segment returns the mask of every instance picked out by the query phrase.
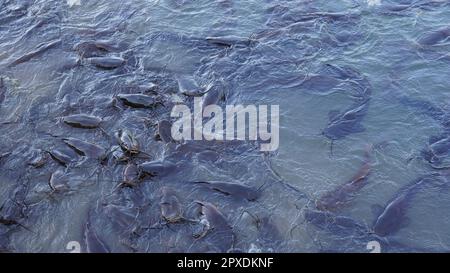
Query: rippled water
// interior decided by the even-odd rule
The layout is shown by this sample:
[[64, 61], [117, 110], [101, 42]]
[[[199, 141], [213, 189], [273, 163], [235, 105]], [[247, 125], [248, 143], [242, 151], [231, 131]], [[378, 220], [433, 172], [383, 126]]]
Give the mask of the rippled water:
[[[79, 241], [83, 251], [104, 250], [115, 252], [203, 252], [207, 251], [318, 252], [322, 251], [365, 252], [368, 241], [379, 241], [384, 252], [445, 251], [450, 250], [450, 190], [447, 184], [448, 144], [439, 160], [429, 160], [424, 152], [428, 146], [449, 136], [448, 111], [449, 33], [442, 32], [438, 39], [433, 40], [433, 31], [448, 28], [450, 1], [385, 0], [377, 1], [232, 1], [133, 0], [125, 5], [118, 1], [56, 1], [0, 0], [0, 74], [3, 84], [0, 102], [0, 155], [0, 250], [23, 252], [67, 252], [67, 242]], [[192, 98], [179, 92], [179, 79], [194, 80], [199, 87], [214, 86], [224, 90], [227, 99], [220, 104], [274, 104], [280, 106], [280, 146], [276, 152], [262, 154], [253, 142], [179, 143], [156, 141], [154, 135], [159, 121], [168, 119], [173, 103], [192, 103]], [[59, 149], [69, 149], [62, 140], [71, 137], [94, 143], [109, 151], [117, 144], [113, 134], [126, 128], [138, 139], [142, 153], [130, 160], [136, 164], [154, 160], [170, 160], [176, 167], [161, 175], [145, 179], [135, 187], [118, 188], [126, 164], [117, 162], [109, 152], [105, 162], [77, 155], [69, 166], [63, 166], [47, 155]], [[361, 120], [364, 130], [350, 129], [349, 134], [332, 141], [322, 133], [328, 124], [331, 110], [347, 111], [359, 103], [358, 88], [364, 88], [367, 107]], [[399, 228], [385, 235], [373, 234], [374, 224], [381, 214], [375, 207], [385, 207], [417, 181], [425, 177], [428, 184], [409, 196]], [[370, 172], [363, 180], [364, 186], [348, 195], [349, 203], [328, 212], [317, 208], [317, 200], [350, 180], [365, 162], [365, 152], [369, 145]], [[199, 239], [193, 236], [199, 225], [198, 201], [214, 204], [232, 229], [233, 239], [221, 235], [222, 224]], [[214, 181], [231, 182], [258, 189], [259, 199], [250, 201], [202, 187], [192, 181]], [[165, 186], [175, 191], [186, 220], [168, 224], [161, 217], [161, 191]], [[150, 109], [128, 107], [115, 98], [120, 94], [144, 93], [164, 102]], [[102, 118], [101, 128], [91, 129], [72, 128], [61, 119], [72, 114], [87, 114]], [[121, 57], [125, 62], [114, 69], [103, 69], [94, 65], [91, 58], [98, 56]], [[59, 171], [66, 173], [69, 189], [53, 192], [49, 184], [50, 176]], [[228, 45], [212, 43], [206, 37], [223, 37]], [[345, 76], [330, 72], [330, 67], [352, 71]], [[47, 160], [38, 168], [29, 164], [40, 156]], [[343, 229], [338, 219], [347, 219]], [[92, 245], [100, 242], [103, 247], [95, 249]], [[325, 213], [328, 223], [321, 222]]]

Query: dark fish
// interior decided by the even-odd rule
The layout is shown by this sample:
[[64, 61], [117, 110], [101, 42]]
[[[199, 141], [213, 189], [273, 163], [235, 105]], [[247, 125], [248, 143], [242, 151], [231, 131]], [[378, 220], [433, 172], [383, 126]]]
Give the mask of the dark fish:
[[155, 138], [156, 140], [160, 140], [167, 143], [172, 142], [174, 141], [171, 134], [172, 123], [170, 121], [166, 120], [162, 120], [158, 122], [157, 131], [156, 135], [155, 133]]
[[34, 157], [28, 164], [34, 167], [35, 168], [42, 168], [40, 167], [44, 166], [48, 159], [48, 154], [46, 153], [40, 153]]
[[324, 211], [315, 210], [307, 208], [304, 212], [304, 216], [306, 221], [311, 224], [322, 230], [326, 231], [332, 234], [340, 236], [354, 236], [356, 237], [367, 234], [369, 233], [369, 229], [364, 225], [360, 223], [349, 217], [345, 216], [336, 215], [330, 212]]
[[66, 145], [67, 145], [81, 155], [84, 156], [91, 158], [97, 159], [101, 161], [105, 159], [106, 157], [106, 151], [104, 148], [94, 144], [81, 140], [74, 138], [64, 138], [63, 140]]
[[136, 186], [139, 179], [139, 170], [137, 166], [133, 163], [129, 163], [125, 168], [123, 172], [123, 180], [120, 185], [122, 186], [126, 186], [131, 187]]
[[125, 62], [125, 60], [123, 58], [119, 57], [92, 57], [87, 59], [89, 63], [90, 63], [96, 66], [97, 67], [105, 69], [113, 69], [122, 66]]
[[90, 219], [91, 217], [90, 213], [89, 213], [87, 222], [86, 223], [84, 229], [84, 235], [83, 237], [86, 248], [86, 252], [91, 253], [111, 253], [110, 249], [99, 237], [92, 226]]
[[[30, 231], [32, 231], [31, 230], [23, 225], [17, 220], [7, 218], [0, 216], [0, 224], [6, 226], [18, 226], [22, 227], [27, 230]], [[1, 250], [0, 248], [0, 252], [1, 254]]]
[[59, 163], [65, 166], [69, 165], [71, 163], [78, 161], [78, 154], [73, 151], [73, 150], [66, 148], [58, 148], [48, 152], [53, 159]]
[[429, 101], [423, 99], [410, 97], [401, 93], [403, 87], [394, 81], [390, 86], [389, 99], [390, 100], [394, 99], [406, 107], [414, 109], [415, 113], [427, 116], [435, 120], [442, 126], [444, 130], [450, 130], [450, 114], [443, 108], [436, 105]]
[[3, 77], [0, 77], [0, 105], [2, 104], [5, 99], [7, 89], [4, 83], [4, 81]]
[[146, 162], [139, 165], [139, 169], [143, 174], [148, 175], [152, 177], [157, 176], [163, 176], [171, 173], [176, 171], [177, 168], [175, 164], [171, 162], [166, 160], [167, 161], [156, 161]]
[[307, 14], [316, 18], [326, 18], [333, 21], [338, 21], [342, 20], [345, 21], [349, 21], [352, 19], [359, 19], [361, 16], [361, 14], [357, 13], [336, 12], [335, 12], [315, 12]]
[[200, 201], [196, 201], [201, 207], [201, 216], [205, 218], [209, 222], [211, 229], [222, 230], [226, 230], [231, 229], [225, 217], [213, 204], [206, 202]]
[[369, 85], [365, 78], [356, 70], [349, 66], [341, 66], [330, 64], [324, 64], [319, 70], [316, 74], [308, 76], [304, 76], [303, 75], [304, 79], [299, 86], [300, 87], [309, 91], [314, 91], [320, 93], [328, 93], [332, 92], [332, 89], [344, 81], [348, 83], [353, 82], [353, 86], [358, 92], [357, 96], [367, 98], [369, 94], [367, 92], [371, 90], [367, 86]]
[[353, 68], [349, 66], [343, 66], [332, 64], [327, 63], [321, 68], [320, 73], [321, 74], [327, 75], [341, 80], [351, 80], [359, 82], [363, 85], [364, 76], [359, 72]]
[[101, 47], [97, 47], [96, 43], [91, 41], [85, 41], [79, 43], [75, 45], [73, 49], [78, 53], [80, 57], [85, 58], [96, 57], [101, 56], [109, 51]]
[[409, 98], [411, 97], [397, 95], [397, 99], [399, 100], [401, 104], [411, 108], [414, 108], [416, 111], [416, 113], [426, 115], [438, 121], [440, 121], [444, 118], [446, 113], [443, 109], [436, 105], [428, 101], [416, 98]]
[[368, 110], [369, 104], [369, 100], [365, 100], [363, 103], [354, 105], [343, 113], [341, 113], [338, 111], [330, 111], [329, 116], [329, 122], [327, 126], [323, 131], [322, 134], [328, 138], [332, 140], [336, 140], [341, 139], [353, 133], [357, 133], [365, 131], [365, 129], [361, 123], [366, 115]]
[[[2, 203], [0, 206], [0, 216], [1, 222], [5, 225], [16, 225], [21, 227], [29, 231], [32, 231], [25, 226], [21, 224], [21, 220], [27, 216], [25, 212], [27, 206], [25, 203], [25, 199], [28, 192], [28, 185], [22, 184], [19, 180], [16, 186], [15, 184], [15, 188], [7, 198], [3, 199]], [[3, 235], [4, 230], [0, 228]]]
[[450, 35], [450, 28], [446, 27], [446, 28], [441, 29], [423, 34], [418, 40], [417, 43], [422, 46], [432, 46], [440, 43], [447, 40]]
[[202, 102], [203, 110], [206, 106], [211, 105], [217, 104], [221, 101], [225, 99], [225, 91], [223, 86], [219, 85], [218, 85], [210, 88], [208, 92], [202, 97]]
[[197, 153], [197, 158], [199, 161], [210, 162], [215, 162], [220, 159], [220, 155], [218, 152], [210, 150], [205, 150]]
[[226, 195], [228, 195], [239, 198], [248, 200], [249, 201], [254, 201], [260, 196], [260, 192], [256, 189], [247, 186], [234, 183], [218, 182], [211, 181], [205, 182], [195, 182], [193, 183], [198, 184]]
[[5, 158], [9, 156], [11, 153], [9, 152], [4, 153], [0, 154], [0, 162]]
[[[25, 177], [20, 174], [16, 184], [10, 193], [10, 194], [5, 196], [2, 200], [0, 207], [0, 218], [10, 220], [14, 220], [18, 222], [27, 216], [26, 213], [27, 206], [25, 203], [25, 199], [29, 191], [29, 187], [28, 183], [29, 179], [23, 183], [21, 180]], [[18, 225], [28, 230], [30, 230], [19, 223]]]
[[355, 32], [343, 30], [337, 33], [333, 36], [332, 37], [330, 41], [330, 44], [337, 46], [348, 45], [353, 44], [358, 41], [362, 38], [362, 33], [358, 32]]
[[66, 72], [64, 71], [70, 70], [80, 65], [80, 61], [78, 58], [71, 56], [65, 56], [60, 60], [58, 65], [56, 69], [57, 69], [58, 72]]
[[118, 94], [116, 97], [124, 103], [125, 105], [136, 108], [151, 108], [155, 106], [160, 102], [156, 100], [151, 96], [146, 95], [142, 94]]
[[97, 128], [100, 124], [102, 122], [101, 118], [84, 114], [74, 114], [76, 115], [72, 115], [64, 117], [63, 118], [64, 123], [77, 128], [83, 128], [90, 129]]
[[20, 57], [11, 63], [10, 66], [14, 66], [28, 61], [42, 54], [46, 51], [60, 44], [61, 40], [59, 38], [58, 40], [54, 40], [49, 42], [38, 45], [36, 49]]
[[371, 158], [370, 153], [372, 148], [370, 147], [366, 149], [364, 162], [356, 174], [346, 183], [339, 186], [332, 191], [328, 192], [319, 198], [316, 202], [316, 209], [323, 211], [334, 211], [348, 204], [356, 192], [366, 185], [366, 180], [370, 173], [371, 169]]
[[391, 199], [385, 207], [380, 210], [373, 226], [373, 230], [377, 235], [382, 236], [392, 235], [408, 224], [408, 219], [406, 214], [411, 204], [412, 198], [426, 186], [430, 185], [438, 178], [435, 174], [430, 176], [422, 177], [403, 188]]
[[332, 141], [341, 139], [353, 133], [363, 132], [365, 129], [361, 124], [368, 111], [372, 89], [368, 80], [362, 74], [350, 67], [344, 66], [343, 67], [328, 64], [324, 66], [322, 73], [325, 73], [339, 79], [344, 80], [351, 86], [351, 90], [357, 93], [352, 95], [358, 99], [343, 113], [337, 110], [333, 110], [328, 113], [329, 121], [327, 126], [321, 133]]
[[405, 4], [383, 4], [382, 7], [384, 11], [393, 12], [398, 12], [406, 10], [411, 8], [411, 5]]
[[7, 226], [16, 225], [18, 225], [18, 222], [16, 220], [8, 219], [1, 217], [0, 218], [0, 224]]
[[430, 163], [432, 167], [437, 168], [445, 168], [450, 167], [446, 161], [450, 155], [450, 136], [446, 136], [441, 138], [431, 139], [429, 144], [423, 152], [422, 150], [422, 157]]
[[250, 46], [254, 41], [251, 40], [247, 38], [238, 37], [234, 36], [223, 36], [221, 37], [207, 37], [206, 40], [209, 43], [217, 46], [226, 47], [230, 47], [239, 45], [242, 46]]
[[114, 146], [111, 148], [112, 156], [117, 162], [126, 162], [130, 159], [129, 158], [124, 152], [120, 146]]
[[116, 135], [116, 138], [118, 142], [120, 147], [126, 152], [132, 155], [138, 154], [140, 151], [140, 145], [138, 141], [130, 131], [126, 130], [119, 130]]
[[190, 96], [201, 96], [206, 92], [208, 92], [203, 88], [199, 87], [196, 81], [191, 77], [182, 76], [178, 76], [176, 79], [177, 79], [179, 92], [185, 95]]
[[203, 238], [209, 242], [220, 252], [226, 252], [233, 247], [234, 240], [234, 236], [232, 228], [228, 223], [224, 215], [212, 204], [207, 202], [203, 202], [197, 201], [197, 202], [201, 207], [201, 222], [204, 226], [203, 232], [200, 234], [195, 234], [193, 235], [199, 238]]
[[84, 58], [97, 57], [102, 56], [107, 53], [116, 51], [120, 51], [120, 49], [123, 49], [123, 45], [118, 45], [112, 42], [99, 40], [100, 41], [84, 41], [79, 43], [74, 46], [74, 49], [80, 56]]
[[58, 170], [53, 173], [52, 174], [49, 180], [49, 184], [50, 188], [54, 191], [63, 191], [69, 189], [68, 182], [69, 184], [69, 178], [67, 174], [60, 170]]
[[180, 222], [183, 218], [182, 213], [182, 209], [181, 204], [177, 195], [173, 188], [166, 187], [165, 186], [160, 189], [161, 193], [160, 204], [161, 214], [164, 220], [170, 223]]

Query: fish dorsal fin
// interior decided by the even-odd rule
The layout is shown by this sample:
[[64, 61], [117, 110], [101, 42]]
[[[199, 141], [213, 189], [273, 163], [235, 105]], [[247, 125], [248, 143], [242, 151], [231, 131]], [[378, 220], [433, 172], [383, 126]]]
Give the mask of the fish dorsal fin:
[[321, 72], [324, 73], [328, 74], [336, 78], [344, 80], [351, 79], [351, 78], [355, 79], [359, 79], [361, 78], [361, 74], [352, 68], [348, 66], [342, 66], [330, 64], [328, 62], [322, 69], [321, 67]]

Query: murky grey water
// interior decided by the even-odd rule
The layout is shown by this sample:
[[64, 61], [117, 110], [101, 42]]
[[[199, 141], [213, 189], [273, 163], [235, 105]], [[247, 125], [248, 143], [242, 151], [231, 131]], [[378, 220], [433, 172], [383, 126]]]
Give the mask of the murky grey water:
[[[317, 252], [322, 251], [365, 252], [368, 241], [379, 241], [383, 251], [398, 252], [450, 250], [450, 190], [447, 183], [450, 147], [448, 118], [450, 97], [447, 75], [449, 71], [449, 1], [382, 0], [378, 1], [220, 1], [136, 0], [126, 2], [80, 0], [81, 5], [70, 5], [64, 1], [0, 1], [0, 130], [2, 138], [0, 145], [0, 250], [23, 252], [65, 252], [69, 241], [79, 241], [83, 251], [142, 252], [215, 252], [236, 251]], [[210, 86], [223, 90], [226, 98], [220, 104], [275, 104], [280, 106], [280, 146], [276, 152], [261, 154], [257, 142], [196, 142], [178, 143], [155, 139], [158, 121], [168, 120], [173, 103], [192, 104], [192, 98], [180, 92], [178, 82], [184, 79], [196, 82], [200, 89]], [[170, 161], [172, 165], [155, 167], [160, 173], [133, 181], [137, 184], [119, 188], [125, 168], [156, 160]], [[121, 149], [115, 135], [122, 130], [130, 132], [140, 144], [140, 154], [129, 155], [125, 163], [114, 157]], [[93, 143], [106, 150], [105, 159], [74, 152], [63, 140], [69, 137]], [[84, 114], [102, 118], [99, 128], [88, 129], [67, 125], [62, 117]], [[118, 98], [118, 94], [137, 94], [162, 102], [147, 108], [130, 107]], [[344, 128], [340, 137], [332, 130], [321, 132], [345, 113], [358, 107], [362, 110], [339, 125]], [[232, 193], [194, 181], [230, 182], [246, 186]], [[209, 227], [201, 220], [202, 203]], [[222, 37], [221, 43], [213, 42], [206, 37]], [[245, 198], [255, 189], [259, 198]], [[219, 213], [209, 207], [212, 203]]]

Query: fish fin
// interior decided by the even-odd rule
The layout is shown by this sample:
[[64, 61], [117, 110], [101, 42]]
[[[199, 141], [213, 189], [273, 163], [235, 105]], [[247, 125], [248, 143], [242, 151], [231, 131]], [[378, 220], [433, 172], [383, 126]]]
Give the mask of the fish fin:
[[336, 119], [337, 117], [341, 112], [338, 110], [331, 110], [330, 112], [329, 110], [328, 117], [330, 121], [332, 121]]
[[330, 149], [330, 157], [333, 157], [334, 156], [333, 152], [333, 148], [334, 140], [331, 140]]
[[371, 206], [371, 210], [373, 215], [375, 216], [373, 217], [377, 217], [381, 215], [384, 210], [383, 206], [382, 206], [378, 204], [375, 204]]
[[202, 181], [194, 181], [191, 183], [201, 185], [203, 186], [212, 184], [210, 182]]

